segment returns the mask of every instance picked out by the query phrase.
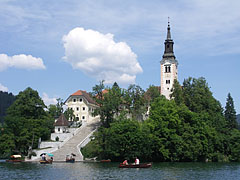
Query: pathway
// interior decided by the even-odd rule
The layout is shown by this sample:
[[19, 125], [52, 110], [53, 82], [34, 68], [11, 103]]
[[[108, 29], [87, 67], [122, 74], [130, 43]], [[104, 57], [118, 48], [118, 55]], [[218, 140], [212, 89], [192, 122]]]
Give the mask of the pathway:
[[75, 161], [83, 161], [83, 157], [80, 151], [79, 146], [84, 142], [87, 137], [88, 139], [90, 134], [91, 135], [93, 131], [95, 131], [99, 125], [99, 118], [96, 118], [94, 121], [81, 128], [82, 129], [69, 140], [59, 149], [56, 151], [51, 153], [54, 155], [54, 162], [59, 161], [65, 161], [66, 155], [69, 154], [73, 153], [76, 154]]

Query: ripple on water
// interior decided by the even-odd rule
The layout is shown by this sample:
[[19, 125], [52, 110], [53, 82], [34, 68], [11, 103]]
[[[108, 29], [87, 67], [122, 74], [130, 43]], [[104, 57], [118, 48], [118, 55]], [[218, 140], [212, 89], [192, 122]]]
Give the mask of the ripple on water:
[[77, 179], [86, 180], [106, 180], [104, 179], [113, 180], [131, 179], [146, 180], [156, 180], [154, 179], [163, 180], [218, 180], [223, 179], [225, 180], [240, 179], [240, 163], [154, 163], [152, 168], [144, 169], [130, 169], [118, 168], [118, 163], [56, 163], [50, 164], [28, 163], [10, 163], [0, 162], [0, 179], [2, 180], [9, 179], [13, 180], [17, 179], [26, 180], [49, 180], [79, 180]]

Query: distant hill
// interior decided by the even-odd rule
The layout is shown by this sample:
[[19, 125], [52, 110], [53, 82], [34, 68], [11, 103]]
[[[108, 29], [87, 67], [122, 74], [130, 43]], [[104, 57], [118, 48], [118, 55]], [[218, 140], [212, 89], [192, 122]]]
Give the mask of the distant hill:
[[6, 111], [11, 104], [15, 101], [15, 97], [12, 93], [4, 92], [0, 91], [0, 123], [3, 123], [4, 119], [5, 114], [6, 116]]
[[237, 117], [237, 121], [239, 129], [240, 129], [240, 114], [238, 114]]

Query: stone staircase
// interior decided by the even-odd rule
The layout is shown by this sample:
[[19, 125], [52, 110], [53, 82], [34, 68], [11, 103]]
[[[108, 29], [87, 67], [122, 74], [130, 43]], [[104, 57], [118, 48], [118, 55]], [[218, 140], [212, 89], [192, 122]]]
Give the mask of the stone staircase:
[[79, 131], [60, 148], [54, 152], [51, 153], [54, 155], [54, 162], [63, 161], [65, 161], [66, 155], [69, 154], [73, 153], [77, 156], [75, 156], [75, 161], [83, 161], [83, 157], [80, 151], [81, 144], [95, 131], [100, 124], [99, 118], [94, 119], [91, 123], [86, 124], [85, 126], [81, 127], [80, 131]]

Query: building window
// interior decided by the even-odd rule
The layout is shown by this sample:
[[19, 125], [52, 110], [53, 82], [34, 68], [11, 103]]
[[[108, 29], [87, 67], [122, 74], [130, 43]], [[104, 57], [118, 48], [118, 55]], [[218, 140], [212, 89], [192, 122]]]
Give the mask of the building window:
[[77, 107], [76, 110], [79, 111], [79, 107]]
[[58, 128], [58, 132], [60, 132], [60, 128]]
[[170, 80], [166, 80], [166, 84], [170, 84]]
[[80, 98], [79, 101], [82, 102], [82, 98]]
[[90, 113], [91, 109], [89, 106], [89, 111]]
[[165, 71], [166, 73], [170, 73], [171, 71], [171, 66], [165, 66]]
[[76, 102], [76, 99], [74, 97], [73, 102]]
[[82, 116], [83, 121], [85, 118], [85, 116]]
[[85, 107], [81, 108], [84, 110], [82, 111], [85, 111]]
[[76, 117], [76, 120], [79, 121], [79, 117]]

